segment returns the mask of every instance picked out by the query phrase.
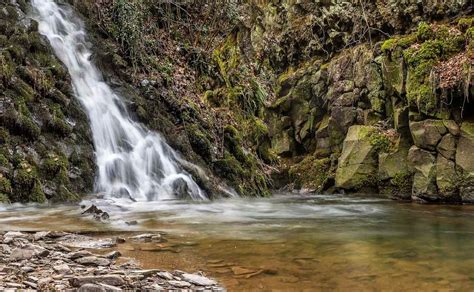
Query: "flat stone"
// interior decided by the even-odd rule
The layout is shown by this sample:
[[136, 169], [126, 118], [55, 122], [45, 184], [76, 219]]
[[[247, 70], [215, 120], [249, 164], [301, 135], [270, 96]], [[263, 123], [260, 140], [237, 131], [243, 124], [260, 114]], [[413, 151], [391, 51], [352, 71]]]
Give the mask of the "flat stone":
[[32, 288], [37, 289], [38, 287], [39, 286], [35, 283], [27, 281], [23, 281], [23, 284]]
[[231, 269], [234, 274], [235, 275], [239, 275], [250, 274], [256, 272], [256, 270], [249, 269], [241, 267], [235, 266], [237, 267], [232, 267]]
[[69, 253], [67, 256], [68, 258], [73, 260], [84, 257], [92, 256], [92, 253], [88, 251], [84, 250], [80, 251], [78, 251]]
[[35, 269], [29, 266], [24, 266], [26, 267], [22, 267], [21, 270], [22, 272], [27, 273], [33, 272]]
[[139, 235], [135, 235], [137, 236], [130, 237], [130, 239], [135, 240], [143, 240], [160, 239], [161, 237], [161, 235], [157, 234], [141, 234]]
[[174, 287], [181, 288], [186, 288], [192, 286], [192, 284], [188, 282], [182, 281], [171, 280], [167, 282]]
[[38, 232], [33, 235], [33, 239], [36, 241], [40, 240], [46, 237], [52, 233], [48, 231], [44, 232]]
[[4, 238], [25, 238], [25, 239], [29, 237], [29, 235], [25, 233], [19, 232], [13, 232], [11, 231], [4, 234]]
[[102, 266], [106, 266], [110, 265], [110, 260], [106, 259], [107, 258], [102, 258], [94, 256], [86, 256], [88, 257], [83, 257], [75, 260], [75, 262], [81, 264], [85, 265]]
[[103, 287], [99, 285], [91, 284], [84, 284], [78, 289], [76, 290], [79, 292], [106, 292], [106, 289]]
[[8, 283], [5, 283], [6, 286], [10, 288], [16, 288], [16, 289], [20, 288], [24, 288], [24, 285], [16, 283], [6, 282]]
[[92, 276], [76, 277], [69, 279], [69, 283], [74, 287], [80, 287], [84, 285], [85, 284], [104, 284], [114, 286], [121, 286], [125, 285], [125, 281], [119, 276], [115, 275], [106, 275], [102, 276]]
[[17, 248], [12, 250], [9, 260], [12, 262], [26, 260], [33, 258], [34, 254], [35, 256], [35, 251], [31, 249], [25, 249]]
[[57, 272], [63, 274], [68, 274], [72, 273], [72, 272], [70, 268], [67, 264], [63, 264], [55, 266], [52, 268]]
[[192, 283], [196, 285], [203, 286], [210, 286], [218, 284], [214, 281], [203, 276], [192, 274], [185, 273], [180, 276], [186, 281]]
[[160, 272], [156, 274], [158, 275], [158, 276], [164, 279], [169, 280], [173, 280], [174, 278], [172, 274], [168, 272]]

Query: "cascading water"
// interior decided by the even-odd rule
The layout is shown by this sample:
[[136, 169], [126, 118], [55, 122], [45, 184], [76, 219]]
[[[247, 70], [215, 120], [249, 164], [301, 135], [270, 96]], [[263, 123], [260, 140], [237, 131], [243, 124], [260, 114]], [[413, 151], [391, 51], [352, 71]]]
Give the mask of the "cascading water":
[[192, 199], [206, 199], [206, 195], [186, 172], [178, 164], [178, 156], [163, 140], [158, 134], [150, 131], [131, 119], [121, 98], [103, 81], [101, 73], [90, 60], [91, 53], [86, 42], [86, 34], [83, 24], [69, 7], [61, 7], [51, 0], [32, 0], [32, 5], [36, 14], [35, 18], [39, 24], [39, 30], [41, 34], [47, 37], [56, 55], [66, 66], [72, 79], [75, 94], [86, 110], [90, 121], [96, 153], [98, 172], [96, 183], [96, 191], [115, 197], [129, 197], [138, 201], [174, 198], [178, 192], [181, 197], [183, 192], [188, 194]]

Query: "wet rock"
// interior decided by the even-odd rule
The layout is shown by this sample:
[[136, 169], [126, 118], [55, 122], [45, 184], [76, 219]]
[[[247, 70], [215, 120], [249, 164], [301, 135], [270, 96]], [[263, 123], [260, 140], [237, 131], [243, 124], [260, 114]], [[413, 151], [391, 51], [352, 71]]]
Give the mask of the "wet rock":
[[234, 274], [235, 275], [239, 275], [250, 274], [256, 272], [256, 270], [249, 269], [237, 266], [233, 267], [231, 269]]
[[117, 251], [113, 251], [109, 253], [104, 255], [107, 258], [112, 260], [116, 259], [121, 256], [121, 253]]
[[199, 275], [185, 273], [181, 275], [182, 279], [193, 284], [201, 286], [210, 286], [218, 284], [215, 281]]
[[135, 235], [137, 236], [130, 237], [130, 239], [138, 241], [153, 241], [162, 239], [160, 234], [141, 234], [139, 235]]

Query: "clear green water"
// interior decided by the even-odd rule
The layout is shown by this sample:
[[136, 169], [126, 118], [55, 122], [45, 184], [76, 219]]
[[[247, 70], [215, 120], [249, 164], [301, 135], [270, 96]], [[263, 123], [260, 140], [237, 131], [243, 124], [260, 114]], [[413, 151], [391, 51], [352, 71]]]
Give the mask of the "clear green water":
[[[169, 202], [137, 203], [95, 201], [111, 214], [111, 224], [99, 224], [81, 216], [78, 206], [32, 207], [15, 207], [0, 211], [0, 230], [31, 230], [104, 231], [94, 236], [108, 236], [118, 233], [150, 231], [167, 231], [168, 242], [160, 244], [127, 244], [118, 246], [124, 255], [137, 259], [147, 268], [161, 267], [166, 269], [201, 270], [223, 282], [231, 290], [351, 290], [388, 290], [392, 291], [423, 290], [433, 291], [474, 290], [474, 206], [440, 206], [403, 203], [380, 199], [337, 196], [281, 196], [268, 199], [236, 199], [202, 203], [167, 201]], [[241, 267], [256, 272], [255, 276], [236, 275]], [[137, 220], [138, 225], [130, 226], [124, 222]]]

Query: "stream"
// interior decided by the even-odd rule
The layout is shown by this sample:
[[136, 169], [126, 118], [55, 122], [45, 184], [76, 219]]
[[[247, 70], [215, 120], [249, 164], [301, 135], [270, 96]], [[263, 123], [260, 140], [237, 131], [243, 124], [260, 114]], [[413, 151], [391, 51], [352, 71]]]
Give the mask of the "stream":
[[474, 290], [474, 206], [420, 205], [367, 197], [353, 197], [334, 195], [299, 195], [277, 194], [273, 198], [261, 199], [248, 199], [240, 198], [198, 202], [173, 200], [160, 202], [134, 203], [125, 200], [97, 199], [82, 202], [87, 205], [93, 203], [111, 214], [110, 223], [99, 223], [81, 214], [79, 206], [19, 206], [0, 207], [0, 229], [5, 230], [63, 230], [89, 233], [97, 237], [115, 236], [158, 231], [166, 233], [167, 242], [161, 244], [151, 243], [128, 243], [117, 246], [124, 256], [134, 258], [145, 268], [155, 268], [187, 270], [201, 270], [220, 281], [230, 290], [254, 289], [269, 290], [420, 290]]

